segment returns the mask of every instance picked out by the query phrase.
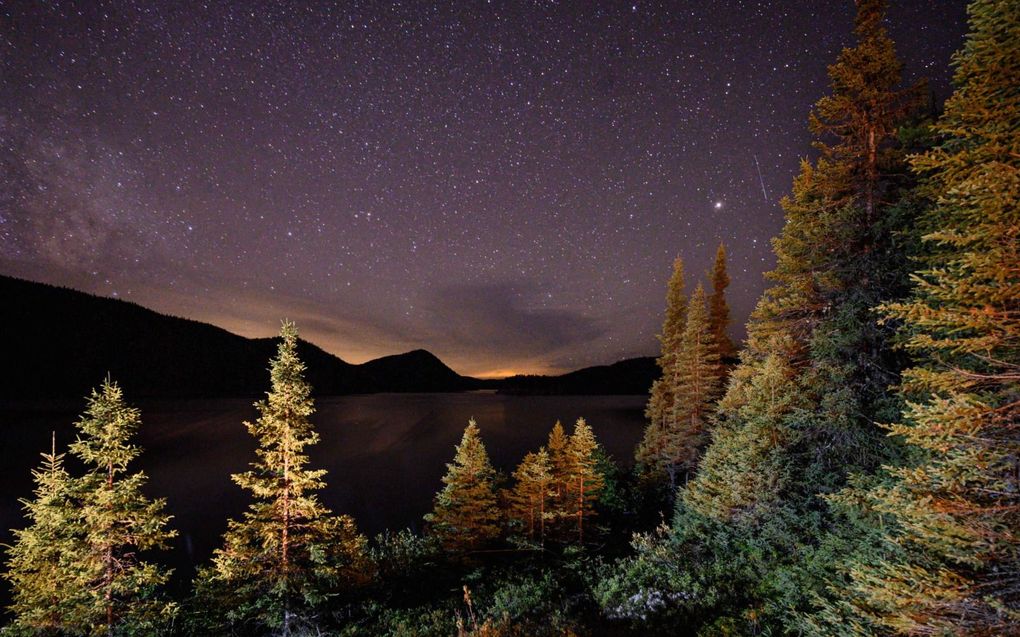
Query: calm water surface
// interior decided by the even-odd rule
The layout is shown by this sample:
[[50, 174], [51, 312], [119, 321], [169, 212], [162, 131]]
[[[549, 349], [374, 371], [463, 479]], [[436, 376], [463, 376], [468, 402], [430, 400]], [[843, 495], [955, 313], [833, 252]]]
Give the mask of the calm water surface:
[[[544, 443], [552, 425], [558, 418], [567, 426], [579, 417], [585, 417], [608, 452], [623, 464], [628, 464], [643, 428], [644, 396], [507, 396], [488, 393], [386, 394], [319, 398], [314, 420], [322, 442], [309, 450], [313, 467], [328, 469], [327, 486], [322, 500], [336, 511], [352, 514], [363, 531], [372, 535], [384, 529], [419, 528], [422, 514], [426, 513], [468, 419], [475, 417], [495, 466], [509, 473], [524, 454]], [[138, 438], [145, 450], [137, 465], [149, 474], [148, 494], [167, 498], [167, 510], [174, 515], [173, 526], [181, 533], [168, 559], [184, 577], [194, 564], [205, 562], [226, 526], [226, 518], [240, 514], [246, 504], [244, 493], [230, 481], [229, 474], [244, 471], [253, 459], [255, 445], [241, 423], [257, 415], [248, 399], [167, 401], [141, 403], [143, 425]], [[50, 430], [56, 430], [59, 451], [73, 439], [73, 423], [84, 404], [57, 408], [0, 408], [0, 545], [11, 541], [10, 528], [23, 525], [18, 499], [31, 495], [31, 470], [39, 461], [38, 453], [50, 447]]]

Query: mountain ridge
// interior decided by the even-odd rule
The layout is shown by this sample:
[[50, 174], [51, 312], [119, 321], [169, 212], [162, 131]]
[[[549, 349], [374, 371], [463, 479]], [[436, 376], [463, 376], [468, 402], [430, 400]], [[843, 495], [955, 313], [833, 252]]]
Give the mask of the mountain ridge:
[[[276, 337], [247, 338], [201, 321], [160, 313], [131, 301], [105, 297], [69, 288], [0, 275], [0, 333], [8, 335], [6, 364], [0, 367], [0, 400], [81, 397], [108, 374], [132, 396], [147, 398], [257, 396], [269, 388], [266, 369], [279, 341]], [[453, 392], [486, 389], [509, 393], [553, 394], [560, 393], [645, 393], [651, 382], [650, 357], [582, 369], [559, 376], [519, 376], [502, 379], [479, 379], [459, 374], [428, 350], [418, 349], [353, 364], [302, 339], [298, 350], [307, 367], [307, 378], [318, 395], [394, 392]]]

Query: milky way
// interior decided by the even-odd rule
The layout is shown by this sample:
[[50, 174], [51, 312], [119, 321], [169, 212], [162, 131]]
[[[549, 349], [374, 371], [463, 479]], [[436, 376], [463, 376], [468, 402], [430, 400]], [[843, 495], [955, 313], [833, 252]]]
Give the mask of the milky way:
[[[734, 319], [742, 323], [764, 285], [760, 274], [772, 265], [768, 239], [782, 227], [778, 201], [811, 146], [805, 123], [811, 104], [827, 90], [826, 66], [850, 40], [852, 1], [613, 3], [421, 3], [157, 2], [0, 2], [0, 149], [0, 272], [132, 300], [164, 312], [211, 322], [246, 335], [270, 335], [284, 316], [296, 320], [305, 337], [352, 362], [424, 346], [465, 374], [560, 370], [653, 353], [670, 264], [677, 253], [686, 259], [691, 282], [707, 268], [720, 240], [729, 247]], [[910, 80], [925, 76], [939, 99], [949, 94], [949, 59], [965, 33], [964, 1], [895, 1], [888, 22]]]

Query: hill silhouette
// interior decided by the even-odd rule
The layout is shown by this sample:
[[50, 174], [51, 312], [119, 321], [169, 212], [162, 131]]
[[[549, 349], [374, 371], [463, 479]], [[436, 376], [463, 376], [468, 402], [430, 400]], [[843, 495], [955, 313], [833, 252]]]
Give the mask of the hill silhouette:
[[[275, 353], [277, 338], [246, 338], [198, 321], [160, 314], [133, 303], [0, 275], [0, 331], [7, 336], [5, 364], [0, 372], [0, 399], [82, 397], [109, 373], [134, 397], [210, 397], [259, 395], [268, 388], [268, 361]], [[479, 381], [459, 375], [430, 354], [419, 351], [387, 357], [359, 365], [349, 363], [303, 340], [298, 351], [307, 365], [307, 378], [319, 395], [397, 391], [461, 391], [478, 387]]]
[[662, 373], [654, 357], [639, 357], [626, 359], [610, 365], [588, 367], [557, 376], [522, 375], [512, 376], [499, 381], [499, 390], [506, 393], [521, 394], [643, 394], [648, 392], [652, 382]]
[[[276, 353], [276, 338], [246, 338], [202, 322], [161, 314], [134, 303], [0, 275], [0, 333], [7, 335], [5, 365], [0, 366], [0, 400], [81, 398], [109, 374], [135, 398], [259, 396], [268, 388], [267, 362]], [[631, 359], [611, 365], [587, 368], [559, 376], [518, 376], [496, 380], [483, 380], [460, 375], [427, 350], [419, 349], [358, 364], [349, 363], [309, 342], [300, 341], [299, 352], [307, 367], [307, 378], [318, 395], [389, 392], [452, 392], [482, 389], [534, 394], [645, 394], [659, 370], [652, 358]]]

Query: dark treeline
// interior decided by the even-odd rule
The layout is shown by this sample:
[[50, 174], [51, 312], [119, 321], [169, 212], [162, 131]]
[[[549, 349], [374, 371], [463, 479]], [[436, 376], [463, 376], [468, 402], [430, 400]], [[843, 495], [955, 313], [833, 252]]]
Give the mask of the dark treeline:
[[[66, 400], [82, 396], [107, 372], [119, 380], [124, 390], [137, 399], [152, 398], [260, 396], [266, 389], [265, 364], [279, 344], [272, 338], [245, 338], [209, 324], [162, 314], [123, 300], [100, 297], [68, 289], [0, 276], [0, 331], [20, 336], [10, 342], [5, 355], [12, 364], [0, 371], [0, 400], [51, 399]], [[482, 388], [481, 380], [459, 375], [430, 353], [419, 350], [353, 365], [303, 340], [298, 349], [308, 368], [308, 379], [320, 396], [344, 393], [461, 391]]]
[[809, 119], [819, 156], [804, 163], [783, 205], [787, 223], [773, 244], [778, 264], [747, 326], [748, 339], [739, 350], [727, 338], [726, 259], [722, 245], [706, 280], [689, 288], [683, 260], [677, 259], [669, 282], [658, 369], [646, 409], [647, 427], [627, 473], [606, 455], [583, 418], [568, 431], [556, 422], [545, 445], [528, 453], [509, 476], [490, 464], [479, 425], [469, 421], [419, 535], [406, 530], [366, 539], [349, 516], [331, 512], [318, 500], [326, 475], [308, 465], [305, 449], [319, 440], [308, 421], [314, 407], [294, 327], [286, 323], [271, 369], [271, 387], [248, 429], [259, 445], [250, 471], [232, 476], [251, 502], [182, 599], [168, 599], [158, 552], [175, 534], [161, 502], [141, 495], [145, 477], [129, 467], [140, 451], [130, 440], [141, 419], [110, 380], [92, 394], [70, 450], [84, 470], [72, 476], [54, 445], [35, 473], [36, 493], [24, 502], [27, 522], [9, 549], [5, 574], [14, 594], [4, 635], [818, 635], [1020, 635], [1020, 76], [1020, 5], [1014, 0], [976, 0], [970, 7], [970, 34], [955, 61], [955, 92], [941, 109], [931, 103], [923, 84], [904, 85], [881, 0], [859, 0], [853, 42], [830, 66], [831, 92], [819, 100]]
[[[206, 323], [164, 315], [129, 302], [0, 275], [0, 332], [20, 335], [9, 344], [6, 354], [9, 365], [0, 369], [0, 401], [51, 400], [78, 400], [107, 372], [120, 380], [123, 389], [136, 399], [261, 396], [267, 386], [263, 366], [278, 345], [275, 339], [243, 337]], [[481, 379], [460, 375], [432, 353], [420, 349], [352, 365], [304, 340], [297, 345], [316, 396], [389, 392], [423, 393], [492, 390], [510, 394], [643, 394], [659, 371], [652, 358], [634, 358], [608, 365], [585, 368], [557, 376], [515, 376], [499, 379]]]

